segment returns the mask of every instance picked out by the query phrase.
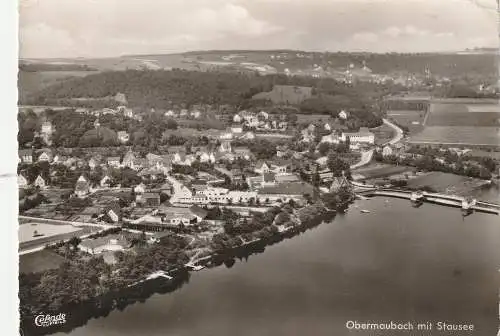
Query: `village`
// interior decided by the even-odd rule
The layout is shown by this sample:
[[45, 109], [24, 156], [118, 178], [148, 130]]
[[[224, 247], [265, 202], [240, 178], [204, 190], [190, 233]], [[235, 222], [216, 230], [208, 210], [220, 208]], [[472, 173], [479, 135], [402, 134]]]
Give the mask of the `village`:
[[[419, 165], [426, 153], [405, 143], [403, 131], [399, 127], [384, 119], [385, 134], [362, 127], [357, 132], [347, 131], [343, 125], [351, 116], [343, 109], [332, 122], [314, 122], [292, 126], [281, 117], [262, 111], [241, 111], [229, 117], [230, 125], [224, 130], [208, 133], [208, 143], [203, 146], [164, 146], [154, 152], [128, 145], [130, 135], [123, 131], [116, 133], [122, 146], [105, 148], [87, 148], [76, 151], [49, 147], [55, 126], [45, 120], [36, 134], [47, 147], [19, 150], [19, 162], [20, 214], [34, 222], [40, 219], [102, 226], [102, 228], [116, 227], [155, 238], [159, 232], [180, 232], [193, 226], [204, 235], [202, 239], [208, 239], [215, 234], [224, 232], [224, 219], [219, 216], [209, 216], [210, 210], [221, 207], [242, 218], [251, 218], [255, 212], [265, 213], [274, 207], [282, 207], [287, 204], [305, 205], [313, 203], [319, 193], [335, 193], [341, 188], [350, 186], [349, 179], [363, 183], [374, 183], [383, 186], [406, 186], [408, 182], [425, 174]], [[70, 239], [71, 235], [42, 230], [32, 226], [33, 235], [21, 239], [21, 253], [37, 251], [51, 244], [59, 244], [61, 237]], [[457, 164], [452, 160], [466, 155], [469, 149], [447, 148], [432, 153], [431, 165], [440, 165], [441, 169], [426, 167], [429, 170], [453, 169]], [[84, 109], [79, 112], [94, 118], [93, 127], [97, 133], [101, 132], [99, 117], [108, 114], [123, 114], [126, 118], [142, 119], [129, 109], [122, 106], [115, 110], [108, 108], [90, 112]], [[126, 241], [110, 235], [111, 238], [85, 239], [77, 246], [83, 251], [89, 252], [89, 245], [96, 251], [114, 250], [118, 247], [109, 245], [110, 241]], [[283, 136], [274, 142], [265, 142], [268, 147], [253, 153], [249, 145], [256, 141], [260, 131]], [[172, 110], [165, 112], [165, 118], [178, 118], [182, 115], [200, 119], [200, 111], [183, 109], [176, 112]], [[478, 177], [488, 177], [479, 162], [462, 160], [462, 164], [478, 169]], [[119, 93], [116, 99], [127, 102]]]

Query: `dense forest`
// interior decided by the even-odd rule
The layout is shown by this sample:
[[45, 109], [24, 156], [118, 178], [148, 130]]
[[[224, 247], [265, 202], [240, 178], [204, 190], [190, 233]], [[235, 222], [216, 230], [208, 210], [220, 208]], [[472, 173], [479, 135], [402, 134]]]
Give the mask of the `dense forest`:
[[134, 70], [107, 72], [89, 75], [81, 78], [76, 78], [49, 86], [29, 95], [21, 104], [32, 105], [61, 105], [61, 102], [66, 102], [72, 98], [100, 98], [113, 96], [118, 92], [124, 93], [131, 107], [166, 109], [176, 106], [184, 106], [188, 107], [195, 104], [202, 104], [243, 106], [249, 102], [256, 93], [271, 91], [274, 85], [287, 85], [313, 87], [315, 93], [332, 96], [342, 104], [343, 108], [358, 107], [360, 103], [377, 98], [389, 92], [391, 88], [374, 85], [364, 85], [360, 87], [356, 87], [340, 83], [332, 79], [319, 79], [304, 77], [288, 77], [284, 75], [278, 75], [260, 76], [256, 74], [223, 73], [217, 72], [195, 72], [176, 69], [172, 71], [144, 71]]

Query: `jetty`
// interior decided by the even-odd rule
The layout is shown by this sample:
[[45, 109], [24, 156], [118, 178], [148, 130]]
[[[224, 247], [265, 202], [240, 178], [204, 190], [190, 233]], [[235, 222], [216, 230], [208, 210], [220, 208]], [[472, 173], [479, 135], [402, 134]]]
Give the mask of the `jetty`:
[[424, 202], [453, 207], [460, 208], [465, 212], [469, 213], [474, 211], [496, 215], [500, 215], [500, 205], [490, 202], [480, 201], [474, 198], [455, 195], [450, 195], [439, 193], [434, 193], [422, 191], [410, 191], [386, 188], [376, 188], [365, 186], [361, 190], [357, 190], [357, 194], [367, 197], [381, 196], [398, 198], [402, 199], [406, 199], [413, 203], [420, 204]]

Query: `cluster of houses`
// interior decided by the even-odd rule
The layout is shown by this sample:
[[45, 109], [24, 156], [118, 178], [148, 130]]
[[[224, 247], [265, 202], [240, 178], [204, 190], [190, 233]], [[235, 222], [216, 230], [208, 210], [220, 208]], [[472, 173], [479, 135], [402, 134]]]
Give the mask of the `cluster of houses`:
[[259, 161], [251, 168], [256, 176], [243, 177], [241, 171], [234, 169], [230, 171], [220, 168], [218, 170], [230, 178], [233, 182], [244, 180], [248, 185], [248, 190], [230, 190], [226, 188], [215, 187], [209, 183], [201, 182], [185, 185], [176, 180], [172, 180], [174, 192], [170, 200], [172, 203], [205, 205], [210, 204], [238, 204], [242, 205], [265, 204], [280, 202], [286, 202], [292, 200], [298, 202], [302, 201], [305, 194], [312, 194], [315, 190], [310, 184], [300, 181], [299, 177], [291, 172], [291, 161], [282, 159], [278, 159], [271, 162]]
[[233, 124], [231, 130], [235, 133], [242, 133], [244, 127], [262, 131], [285, 131], [288, 126], [288, 122], [283, 119], [281, 115], [279, 118], [272, 118], [274, 117], [265, 111], [261, 111], [257, 113], [249, 111], [243, 110], [233, 116]]
[[[371, 132], [368, 128], [362, 127], [356, 132], [347, 132], [335, 130], [333, 128], [328, 122], [323, 125], [323, 131], [326, 132], [330, 132], [330, 133], [321, 137], [319, 143], [323, 143], [336, 144], [349, 142], [351, 149], [359, 149], [359, 145], [373, 145], [375, 142], [375, 134]], [[315, 142], [317, 133], [316, 131], [318, 126], [311, 124], [307, 127], [301, 131], [301, 141], [307, 143], [311, 143]], [[343, 110], [341, 113], [345, 113]]]

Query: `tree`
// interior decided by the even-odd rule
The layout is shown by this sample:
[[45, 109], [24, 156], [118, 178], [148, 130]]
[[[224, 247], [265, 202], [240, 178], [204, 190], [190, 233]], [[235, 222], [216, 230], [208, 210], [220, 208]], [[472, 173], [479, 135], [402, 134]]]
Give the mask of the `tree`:
[[330, 152], [328, 155], [327, 164], [327, 166], [334, 176], [338, 177], [343, 175], [344, 173], [348, 171], [350, 167], [348, 163], [344, 161], [334, 152]]
[[323, 156], [325, 156], [327, 154], [331, 147], [329, 143], [323, 142], [319, 144], [318, 149], [319, 153]]
[[73, 250], [76, 250], [78, 246], [81, 242], [81, 239], [79, 238], [80, 237], [74, 236], [68, 241], [68, 245], [72, 247]]

